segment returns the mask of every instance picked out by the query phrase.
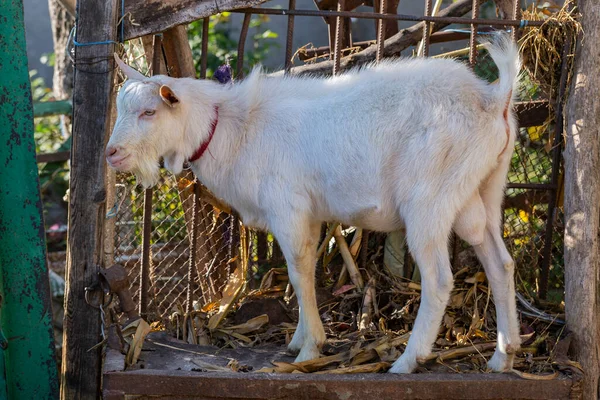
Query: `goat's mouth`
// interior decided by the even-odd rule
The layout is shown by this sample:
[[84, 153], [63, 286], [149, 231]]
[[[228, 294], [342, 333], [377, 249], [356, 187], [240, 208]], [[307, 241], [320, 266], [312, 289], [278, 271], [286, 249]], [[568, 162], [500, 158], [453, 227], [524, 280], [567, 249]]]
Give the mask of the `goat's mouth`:
[[127, 161], [130, 158], [131, 154], [126, 154], [128, 155], [120, 156], [122, 155], [114, 156], [110, 156], [106, 157], [107, 162], [111, 167], [121, 171], [127, 171], [129, 168]]

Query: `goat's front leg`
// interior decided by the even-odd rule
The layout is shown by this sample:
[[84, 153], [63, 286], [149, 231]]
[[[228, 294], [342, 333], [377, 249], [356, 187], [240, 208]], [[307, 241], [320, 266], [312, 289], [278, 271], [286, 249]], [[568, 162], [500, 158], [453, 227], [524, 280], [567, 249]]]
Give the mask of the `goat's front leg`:
[[291, 342], [288, 347], [288, 351], [294, 354], [298, 353], [296, 362], [305, 361], [319, 357], [321, 347], [325, 341], [325, 333], [318, 312], [315, 289], [315, 275], [316, 251], [320, 230], [320, 223], [312, 223], [306, 220], [294, 220], [285, 225], [276, 224], [271, 228], [287, 261], [289, 279], [295, 291], [299, 306], [299, 322]]

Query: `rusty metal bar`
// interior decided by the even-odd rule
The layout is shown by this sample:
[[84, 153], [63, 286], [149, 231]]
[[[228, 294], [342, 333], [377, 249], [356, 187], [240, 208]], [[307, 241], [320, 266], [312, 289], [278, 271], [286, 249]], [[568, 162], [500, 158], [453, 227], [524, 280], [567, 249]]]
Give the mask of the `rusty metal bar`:
[[[341, 16], [337, 16], [335, 24], [335, 31], [334, 54], [334, 58], [333, 75], [335, 75], [339, 72], [341, 59], [341, 50], [343, 37], [344, 25], [344, 20]], [[345, 11], [345, 0], [338, 0], [337, 8], [339, 12]]]
[[149, 188], [144, 191], [143, 229], [142, 240], [142, 248], [140, 274], [140, 286], [139, 309], [139, 313], [143, 318], [147, 318], [148, 296], [150, 284], [150, 279], [149, 275], [151, 259], [150, 249], [152, 232], [152, 201], [153, 189]]
[[[376, 61], [379, 62], [383, 57], [384, 46], [385, 38], [386, 21], [383, 19], [377, 19], [377, 44]], [[381, 0], [379, 4], [379, 14], [385, 14], [386, 8], [386, 0]], [[374, 0], [375, 5], [377, 0]]]
[[244, 53], [245, 43], [252, 15], [251, 13], [245, 13], [243, 22], [238, 43], [237, 56], [236, 76], [239, 78], [243, 78], [243, 71]]
[[506, 185], [506, 188], [511, 189], [521, 189], [542, 190], [552, 190], [557, 188], [556, 184], [549, 183], [549, 184], [526, 183], [510, 183]]
[[[144, 191], [143, 227], [142, 242], [141, 265], [139, 280], [140, 279], [139, 313], [142, 318], [147, 318], [148, 314], [149, 295], [150, 287], [151, 250], [152, 222], [152, 210], [153, 188], [149, 188]], [[162, 53], [162, 41], [159, 35], [155, 35], [153, 39], [152, 68], [152, 75], [157, 75], [161, 73], [160, 69]]]
[[188, 269], [187, 277], [186, 298], [186, 316], [189, 316], [193, 309], [193, 284], [195, 277], [197, 253], [198, 234], [199, 232], [200, 212], [201, 203], [200, 201], [201, 187], [197, 179], [194, 184], [194, 209], [192, 222], [191, 239], [190, 237], [191, 244]]
[[[431, 32], [431, 22], [425, 21], [423, 29], [422, 48], [422, 57], [428, 57], [429, 53], [430, 38]], [[425, 7], [425, 16], [432, 16], [432, 0], [426, 0]]]
[[[469, 47], [469, 62], [472, 68], [476, 64], [477, 50], [477, 32], [478, 24], [472, 22], [470, 29], [471, 29]], [[479, 8], [480, 4], [479, 0], [473, 0], [472, 13], [472, 19], [475, 20], [479, 18]]]
[[[202, 205], [200, 200], [201, 188], [200, 182], [196, 179], [194, 183], [193, 213], [191, 235], [190, 239], [191, 245], [187, 275], [186, 296], [186, 319], [190, 315], [193, 309], [193, 284], [195, 276], [197, 258], [198, 242], [198, 234], [200, 222], [200, 209]], [[208, 43], [209, 17], [203, 19], [203, 23], [201, 49], [201, 65], [200, 78], [205, 80], [207, 71]], [[199, 284], [199, 290], [202, 290], [201, 286]], [[202, 298], [202, 292], [198, 297]], [[187, 327], [186, 324], [184, 331]]]
[[[430, 35], [430, 44], [435, 43], [442, 43], [461, 40], [469, 38], [469, 33], [448, 31], [438, 31]], [[302, 53], [299, 53], [300, 60], [304, 60], [319, 56], [323, 56], [331, 51], [329, 45], [315, 48], [307, 49]], [[374, 44], [378, 44], [376, 40], [372, 40], [368, 41], [353, 42], [353, 47], [360, 47], [361, 49], [365, 49]], [[481, 27], [478, 31], [482, 31]]]
[[208, 49], [209, 21], [210, 23], [209, 16], [203, 19], [201, 51], [201, 63], [200, 78], [205, 80], [207, 71]]
[[506, 27], [510, 26], [519, 27], [523, 24], [530, 26], [541, 26], [545, 21], [537, 21], [529, 20], [525, 21], [517, 20], [488, 19], [474, 18], [453, 17], [419, 16], [403, 14], [379, 14], [370, 12], [344, 11], [312, 10], [294, 10], [263, 8], [244, 8], [246, 9], [230, 10], [234, 13], [245, 13], [261, 15], [280, 15], [285, 16], [292, 15], [297, 16], [320, 17], [343, 17], [363, 19], [371, 19], [375, 20], [379, 19], [409, 21], [419, 22], [423, 21], [427, 21], [435, 23], [462, 24], [470, 24], [496, 26]]
[[553, 188], [549, 192], [549, 197], [544, 245], [542, 253], [542, 261], [540, 270], [539, 289], [538, 295], [542, 299], [546, 299], [547, 295], [549, 274], [549, 269], [552, 256], [552, 240], [557, 198], [558, 196], [558, 185], [563, 138], [562, 136], [563, 124], [563, 113], [561, 100], [565, 94], [567, 84], [568, 72], [568, 56], [571, 51], [571, 36], [567, 34], [562, 51], [562, 62], [558, 96], [557, 96], [556, 119], [554, 127], [554, 135], [552, 159], [552, 171], [551, 180]]
[[[520, 16], [520, 7], [521, 3], [520, 0], [514, 0], [513, 9], [513, 14], [512, 16], [513, 20], [518, 20]], [[516, 29], [512, 29], [511, 34], [512, 40], [516, 42], [518, 38]]]
[[[289, 73], [293, 65], [292, 59], [293, 53], [293, 41], [294, 23], [294, 19], [295, 19], [294, 15], [289, 15], [287, 23], [286, 44], [286, 51], [285, 70], [285, 74]], [[296, 0], [289, 0], [289, 10], [295, 10]]]

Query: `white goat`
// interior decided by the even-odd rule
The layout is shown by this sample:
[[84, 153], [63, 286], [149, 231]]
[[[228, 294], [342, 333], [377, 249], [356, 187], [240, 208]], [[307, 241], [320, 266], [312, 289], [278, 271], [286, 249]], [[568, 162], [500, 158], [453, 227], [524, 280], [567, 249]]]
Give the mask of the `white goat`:
[[107, 162], [116, 169], [134, 172], [145, 187], [154, 185], [159, 177], [159, 161], [162, 156], [166, 168], [178, 175], [187, 160], [196, 176], [219, 197], [235, 208], [246, 225], [272, 231], [288, 262], [289, 277], [297, 295], [300, 308], [299, 323], [288, 350], [299, 353], [296, 362], [316, 358], [326, 338], [316, 304], [314, 281], [317, 242], [322, 221], [336, 221], [385, 233], [405, 227], [409, 247], [422, 274], [422, 296], [420, 309], [404, 354], [393, 364], [390, 373], [410, 373], [421, 359], [429, 355], [453, 285], [447, 242], [451, 230], [475, 247], [493, 290], [497, 313], [498, 340], [495, 354], [487, 365], [496, 372], [510, 369], [520, 342], [515, 300], [512, 260], [504, 244], [500, 227], [503, 192], [517, 126], [512, 110], [512, 95], [519, 68], [518, 51], [507, 35], [498, 35], [488, 49], [499, 69], [499, 82], [491, 85], [477, 78], [465, 65], [449, 59], [412, 59], [386, 62], [331, 78], [268, 77], [256, 69], [243, 81], [229, 86], [207, 80], [177, 79], [159, 75], [148, 79], [119, 60], [120, 67], [129, 78], [117, 97], [118, 118], [106, 150]]

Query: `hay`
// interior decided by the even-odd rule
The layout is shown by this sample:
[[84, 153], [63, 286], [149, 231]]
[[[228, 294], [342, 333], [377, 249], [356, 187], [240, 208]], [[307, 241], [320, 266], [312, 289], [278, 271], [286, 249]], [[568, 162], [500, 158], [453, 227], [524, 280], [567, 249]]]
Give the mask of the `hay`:
[[522, 20], [544, 21], [543, 25], [534, 27], [527, 27], [523, 30], [523, 34], [519, 41], [520, 50], [523, 58], [523, 68], [528, 74], [533, 83], [538, 85], [542, 97], [553, 100], [557, 97], [563, 58], [563, 48], [569, 43], [571, 51], [567, 55], [571, 64], [578, 34], [581, 32], [581, 26], [577, 20], [579, 14], [571, 1], [566, 1], [562, 7], [547, 3], [542, 6], [534, 4], [529, 7], [522, 14]]

